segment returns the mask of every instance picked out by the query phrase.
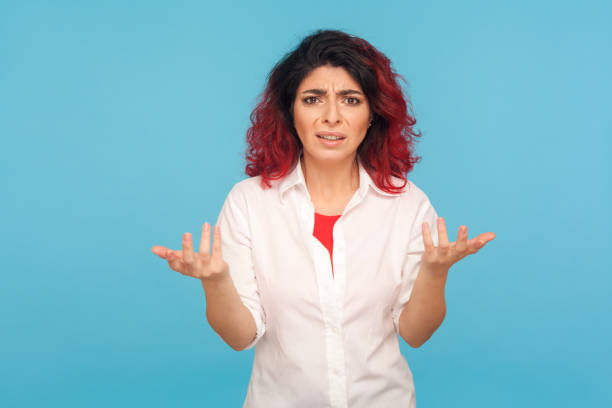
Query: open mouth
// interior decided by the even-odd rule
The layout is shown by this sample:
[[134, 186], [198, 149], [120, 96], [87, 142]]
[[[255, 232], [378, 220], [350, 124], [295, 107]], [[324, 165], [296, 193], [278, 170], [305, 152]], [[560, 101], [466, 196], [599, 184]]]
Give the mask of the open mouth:
[[328, 141], [337, 141], [345, 139], [345, 137], [329, 136], [325, 136], [317, 135], [318, 138]]
[[346, 137], [342, 137], [337, 139], [328, 139], [319, 135], [317, 135], [317, 136], [322, 144], [327, 147], [336, 147], [342, 144]]

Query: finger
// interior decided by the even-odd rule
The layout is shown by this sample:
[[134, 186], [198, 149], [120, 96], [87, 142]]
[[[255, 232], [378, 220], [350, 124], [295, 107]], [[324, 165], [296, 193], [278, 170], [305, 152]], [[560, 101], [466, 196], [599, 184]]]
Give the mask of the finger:
[[182, 252], [180, 251], [172, 251], [166, 259], [167, 259], [169, 266], [171, 269], [181, 273], [185, 270], [185, 266], [183, 262], [182, 261]]
[[183, 236], [183, 261], [188, 264], [192, 263], [194, 258], [192, 239], [191, 234], [186, 232]]
[[221, 238], [220, 229], [219, 225], [215, 225], [213, 229], [212, 257], [218, 258], [218, 259], [222, 258], [221, 247]]
[[426, 251], [430, 251], [434, 249], [434, 245], [430, 232], [429, 224], [425, 221], [422, 225], [422, 231], [424, 246]]
[[458, 252], [464, 252], [467, 248], [467, 238], [468, 234], [467, 227], [462, 225], [459, 228], [457, 239], [456, 248]]
[[175, 251], [168, 249], [165, 256], [166, 260], [171, 261], [177, 258], [177, 255]]
[[162, 258], [167, 259], [169, 253], [171, 253], [171, 250], [165, 247], [161, 246], [153, 246], [152, 248], [152, 252]]
[[205, 222], [202, 228], [202, 236], [200, 246], [200, 250], [199, 250], [202, 255], [208, 255], [210, 252], [210, 224], [207, 222]]
[[482, 246], [483, 245], [492, 240], [495, 238], [495, 234], [491, 232], [486, 232], [484, 233], [479, 235], [474, 239], [476, 239], [480, 242], [482, 242]]
[[468, 246], [471, 252], [475, 252], [482, 248], [486, 243], [492, 239], [489, 235], [485, 233], [486, 234], [481, 234], [475, 238], [472, 238], [474, 239], [468, 241]]
[[445, 221], [443, 217], [439, 217], [437, 220], [438, 230], [438, 241], [439, 245], [437, 245], [441, 248], [447, 248], [449, 247], [449, 243], [445, 224]]

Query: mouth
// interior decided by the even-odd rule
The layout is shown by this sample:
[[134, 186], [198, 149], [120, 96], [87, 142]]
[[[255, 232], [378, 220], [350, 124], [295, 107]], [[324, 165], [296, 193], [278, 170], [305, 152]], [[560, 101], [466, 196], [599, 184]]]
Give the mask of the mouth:
[[329, 141], [336, 141], [345, 139], [347, 137], [343, 134], [338, 132], [321, 132], [316, 134], [317, 137], [324, 140]]
[[317, 134], [317, 137], [324, 146], [329, 147], [334, 147], [343, 144], [343, 141], [347, 138], [344, 136], [339, 136], [324, 134]]

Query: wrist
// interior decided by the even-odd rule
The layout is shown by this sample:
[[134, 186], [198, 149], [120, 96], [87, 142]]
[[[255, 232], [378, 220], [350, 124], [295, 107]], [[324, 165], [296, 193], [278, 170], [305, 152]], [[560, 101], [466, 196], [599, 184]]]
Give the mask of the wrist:
[[214, 289], [226, 286], [227, 284], [231, 282], [233, 283], [231, 277], [229, 273], [221, 273], [223, 274], [218, 274], [208, 277], [204, 277], [200, 278], [202, 285], [205, 290], [210, 289]]
[[439, 282], [444, 284], [448, 276], [449, 268], [443, 267], [436, 267], [429, 265], [423, 264], [421, 267], [421, 273], [434, 283], [435, 282]]

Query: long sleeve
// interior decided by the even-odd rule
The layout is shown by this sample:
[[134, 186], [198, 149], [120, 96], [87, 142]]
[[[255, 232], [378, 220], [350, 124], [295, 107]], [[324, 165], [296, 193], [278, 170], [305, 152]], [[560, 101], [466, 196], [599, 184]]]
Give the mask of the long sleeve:
[[393, 324], [398, 335], [399, 333], [399, 318], [404, 307], [408, 302], [421, 265], [421, 258], [424, 252], [424, 243], [422, 233], [422, 223], [426, 221], [429, 225], [432, 238], [434, 245], [438, 246], [438, 240], [437, 221], [438, 215], [428, 199], [424, 199], [420, 206], [413, 224], [410, 231], [408, 251], [402, 269], [402, 280], [398, 297], [394, 305], [392, 312]]
[[228, 195], [221, 209], [217, 222], [220, 227], [223, 259], [228, 263], [231, 277], [243, 303], [249, 310], [253, 316], [257, 330], [255, 338], [245, 349], [251, 349], [263, 335], [265, 331], [265, 313], [261, 304], [258, 287], [253, 266], [251, 250], [252, 249], [250, 228], [246, 216], [246, 199], [235, 185]]

